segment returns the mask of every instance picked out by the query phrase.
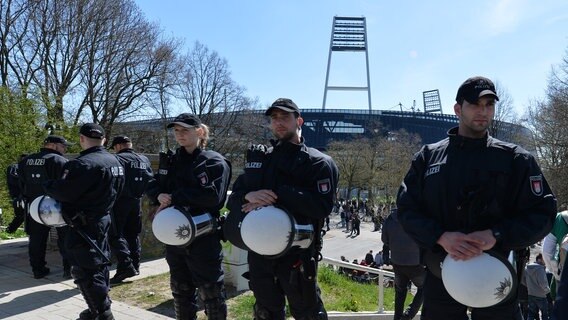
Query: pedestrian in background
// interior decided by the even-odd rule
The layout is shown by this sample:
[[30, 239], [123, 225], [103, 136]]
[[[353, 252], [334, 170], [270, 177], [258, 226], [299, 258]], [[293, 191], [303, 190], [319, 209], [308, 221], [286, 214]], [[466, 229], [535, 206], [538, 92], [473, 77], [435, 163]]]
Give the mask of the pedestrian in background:
[[[537, 319], [544, 320], [549, 320], [547, 295], [549, 294], [550, 290], [547, 278], [542, 254], [539, 253], [536, 257], [534, 263], [531, 263], [526, 266], [525, 271], [523, 275], [522, 282], [527, 287], [528, 297], [528, 316], [527, 320], [533, 320]], [[539, 316], [539, 310], [540, 312], [540, 319]]]
[[[391, 212], [384, 223], [381, 239], [383, 243], [383, 257], [384, 263], [392, 265], [395, 276], [395, 301], [394, 320], [408, 320], [413, 319], [420, 309], [423, 301], [423, 286], [426, 275], [426, 271], [420, 260], [420, 249], [417, 244], [403, 229], [398, 219], [397, 211], [395, 207]], [[410, 305], [403, 311], [409, 286], [412, 282], [417, 287], [417, 291]]]

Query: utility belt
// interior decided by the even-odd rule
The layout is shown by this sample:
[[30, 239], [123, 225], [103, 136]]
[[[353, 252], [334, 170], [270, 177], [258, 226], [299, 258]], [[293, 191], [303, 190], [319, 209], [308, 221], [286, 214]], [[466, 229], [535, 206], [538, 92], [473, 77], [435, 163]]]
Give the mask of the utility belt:
[[88, 213], [84, 211], [73, 211], [69, 213], [63, 211], [63, 217], [66, 223], [70, 226], [75, 228], [79, 227], [83, 227], [93, 223], [95, 223], [103, 217], [110, 214], [110, 211], [102, 214], [98, 214]]
[[308, 253], [300, 254], [300, 258], [292, 265], [292, 269], [290, 275], [290, 284], [292, 285], [296, 284], [298, 287], [302, 295], [302, 299], [308, 306], [314, 306], [318, 304], [318, 296], [316, 283], [317, 275], [317, 260], [313, 255]]

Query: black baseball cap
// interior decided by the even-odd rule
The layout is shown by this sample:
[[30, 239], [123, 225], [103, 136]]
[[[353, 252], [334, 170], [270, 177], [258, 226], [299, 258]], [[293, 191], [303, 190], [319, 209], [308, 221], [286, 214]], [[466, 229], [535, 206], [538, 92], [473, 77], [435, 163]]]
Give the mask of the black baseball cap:
[[278, 98], [277, 100], [273, 102], [271, 106], [266, 110], [265, 115], [268, 116], [270, 115], [272, 111], [276, 108], [290, 113], [296, 113], [299, 117], [300, 113], [300, 110], [296, 104], [290, 99], [286, 98]]
[[103, 139], [105, 136], [105, 132], [103, 127], [98, 124], [92, 123], [86, 123], [81, 126], [80, 130], [80, 134], [81, 134], [89, 138], [96, 139]]
[[73, 144], [71, 143], [69, 143], [64, 137], [56, 135], [50, 135], [44, 139], [44, 144], [49, 143], [57, 143], [62, 144], [66, 146], [69, 146]]
[[187, 128], [191, 128], [195, 127], [200, 126], [202, 122], [201, 121], [198, 116], [193, 114], [187, 113], [183, 113], [174, 118], [173, 122], [168, 123], [167, 128], [170, 128], [176, 125], [179, 125]]
[[483, 96], [490, 95], [494, 97], [498, 101], [499, 99], [496, 93], [495, 85], [490, 79], [479, 76], [468, 78], [459, 88], [456, 96], [456, 100], [459, 104], [464, 100], [470, 103], [474, 104], [478, 102], [479, 98]]
[[132, 142], [132, 141], [128, 136], [124, 135], [118, 135], [114, 137], [110, 145], [110, 148], [113, 148], [115, 145], [120, 144]]

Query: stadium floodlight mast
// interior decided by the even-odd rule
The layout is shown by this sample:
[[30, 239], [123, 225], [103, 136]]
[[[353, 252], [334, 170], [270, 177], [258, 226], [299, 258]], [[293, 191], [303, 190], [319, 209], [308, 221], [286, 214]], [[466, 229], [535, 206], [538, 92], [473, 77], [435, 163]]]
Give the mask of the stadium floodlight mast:
[[[324, 94], [323, 98], [322, 109], [325, 110], [328, 90], [345, 91], [367, 91], [369, 112], [371, 112], [371, 94], [370, 79], [367, 36], [366, 17], [341, 17], [335, 16], [333, 19], [332, 29], [329, 52], [326, 75]], [[336, 51], [349, 52], [365, 52], [366, 66], [366, 78], [367, 82], [366, 86], [329, 86], [329, 77], [332, 53]]]
[[427, 113], [433, 113], [438, 112], [442, 115], [442, 106], [441, 104], [439, 91], [440, 90], [436, 89], [434, 90], [424, 91], [423, 94], [424, 112]]

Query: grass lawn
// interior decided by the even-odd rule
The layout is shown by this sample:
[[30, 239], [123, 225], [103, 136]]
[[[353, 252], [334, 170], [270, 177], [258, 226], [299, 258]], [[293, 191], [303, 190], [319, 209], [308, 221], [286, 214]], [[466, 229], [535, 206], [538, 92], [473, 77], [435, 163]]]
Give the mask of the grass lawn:
[[[322, 297], [327, 311], [377, 311], [378, 305], [378, 289], [376, 284], [361, 284], [353, 281], [344, 276], [338, 274], [330, 268], [322, 267], [318, 271], [319, 282], [322, 292]], [[175, 317], [174, 309], [169, 284], [169, 273], [154, 276], [131, 282], [126, 282], [112, 287], [110, 295], [113, 300], [119, 301], [167, 316]], [[241, 320], [252, 319], [252, 310], [255, 300], [251, 291], [235, 292], [233, 288], [228, 287], [228, 319], [236, 319]], [[394, 310], [394, 288], [385, 288], [384, 296], [385, 300], [384, 310]], [[207, 319], [201, 310], [198, 315], [198, 319], [203, 320]], [[411, 302], [412, 296], [408, 296], [407, 302]]]

